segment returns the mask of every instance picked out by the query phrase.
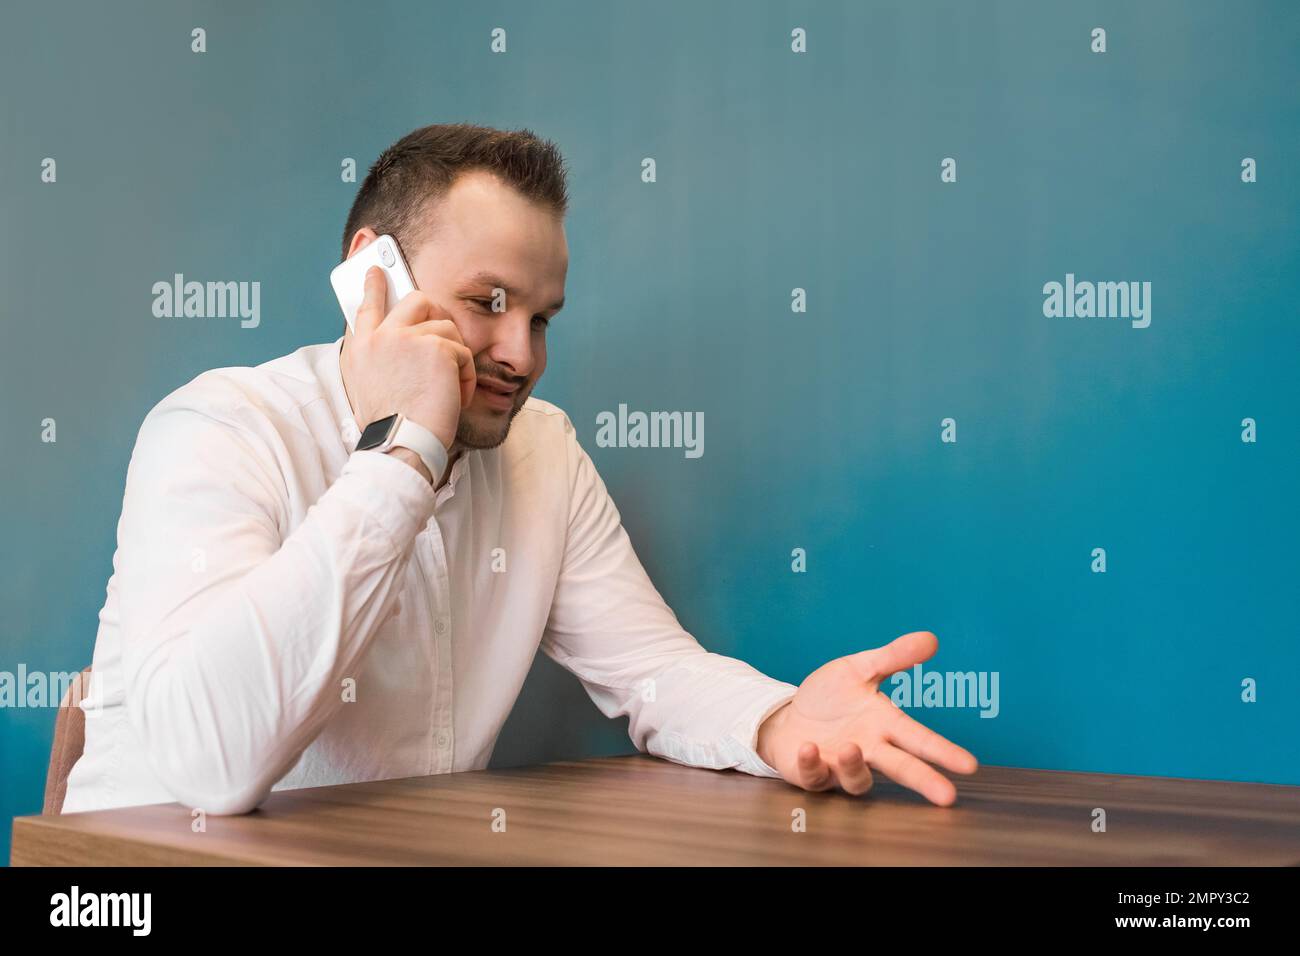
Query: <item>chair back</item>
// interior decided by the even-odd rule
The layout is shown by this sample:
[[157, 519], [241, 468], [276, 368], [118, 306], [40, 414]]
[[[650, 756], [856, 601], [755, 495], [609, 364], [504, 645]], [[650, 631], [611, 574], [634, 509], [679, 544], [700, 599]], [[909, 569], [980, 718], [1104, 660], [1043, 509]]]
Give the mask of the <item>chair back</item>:
[[55, 731], [45, 789], [43, 813], [49, 815], [61, 814], [69, 776], [73, 766], [83, 753], [85, 734], [85, 715], [79, 704], [90, 688], [91, 667], [88, 666], [73, 678], [60, 704], [57, 713]]

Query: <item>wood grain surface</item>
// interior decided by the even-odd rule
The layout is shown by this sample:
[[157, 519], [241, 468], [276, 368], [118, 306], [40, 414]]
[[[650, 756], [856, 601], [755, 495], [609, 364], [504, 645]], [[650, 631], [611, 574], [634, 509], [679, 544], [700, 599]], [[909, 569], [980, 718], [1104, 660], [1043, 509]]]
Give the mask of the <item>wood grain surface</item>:
[[[13, 865], [1221, 865], [1300, 865], [1300, 787], [1228, 782], [983, 767], [971, 778], [958, 778], [959, 801], [943, 809], [881, 778], [868, 796], [803, 792], [780, 781], [686, 767], [642, 755], [494, 770], [275, 792], [253, 813], [237, 817], [206, 816], [206, 832], [193, 832], [191, 811], [176, 803], [14, 820], [12, 854]], [[1106, 810], [1106, 833], [1092, 832], [1093, 809]], [[793, 832], [794, 810], [806, 811], [806, 832]], [[504, 810], [505, 832], [493, 832], [494, 810]]]

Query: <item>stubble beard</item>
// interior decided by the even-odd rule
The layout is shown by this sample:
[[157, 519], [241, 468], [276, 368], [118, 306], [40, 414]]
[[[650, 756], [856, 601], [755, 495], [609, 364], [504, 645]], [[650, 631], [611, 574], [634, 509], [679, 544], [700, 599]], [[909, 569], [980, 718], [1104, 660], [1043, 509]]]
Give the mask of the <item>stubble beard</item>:
[[531, 385], [521, 390], [522, 394], [503, 422], [498, 416], [493, 416], [489, 425], [485, 426], [478, 422], [472, 421], [467, 415], [462, 415], [458, 423], [456, 441], [462, 448], [487, 450], [499, 446], [506, 438], [514, 418], [522, 408], [532, 390]]

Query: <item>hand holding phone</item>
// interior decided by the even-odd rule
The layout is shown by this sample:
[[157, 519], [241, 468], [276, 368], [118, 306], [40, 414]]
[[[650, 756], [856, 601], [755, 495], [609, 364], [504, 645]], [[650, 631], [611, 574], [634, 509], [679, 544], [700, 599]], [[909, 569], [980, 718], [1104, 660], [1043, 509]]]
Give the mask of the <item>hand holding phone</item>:
[[396, 241], [392, 236], [385, 234], [359, 250], [332, 270], [330, 280], [350, 330], [355, 332], [355, 315], [363, 300], [365, 274], [372, 266], [378, 266], [384, 273], [387, 282], [386, 297], [388, 304], [395, 305], [416, 287], [409, 268]]
[[[456, 437], [461, 409], [470, 405], [477, 382], [474, 358], [448, 312], [413, 285], [395, 305], [390, 297], [393, 269], [400, 263], [398, 277], [411, 275], [396, 253], [392, 265], [386, 267], [381, 250], [377, 250], [371, 265], [361, 272], [362, 290], [351, 316], [351, 334], [347, 337], [340, 361], [356, 424], [362, 430], [375, 421], [399, 413], [432, 432], [449, 451]], [[357, 259], [385, 237], [379, 238], [347, 260]]]

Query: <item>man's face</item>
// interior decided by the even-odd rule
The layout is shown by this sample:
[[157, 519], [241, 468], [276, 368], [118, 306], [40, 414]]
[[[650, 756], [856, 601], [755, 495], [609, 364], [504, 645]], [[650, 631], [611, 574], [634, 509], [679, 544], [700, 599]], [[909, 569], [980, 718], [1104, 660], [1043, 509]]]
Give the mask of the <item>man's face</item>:
[[478, 380], [471, 404], [461, 411], [456, 441], [468, 448], [493, 448], [505, 440], [510, 424], [546, 368], [546, 325], [563, 304], [568, 255], [563, 225], [551, 210], [533, 202], [487, 172], [474, 171], [460, 175], [433, 211], [436, 230], [417, 250], [404, 249], [416, 285], [448, 311], [474, 358]]

